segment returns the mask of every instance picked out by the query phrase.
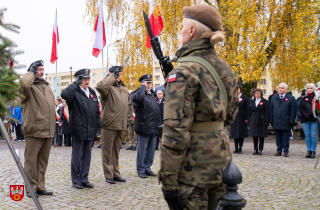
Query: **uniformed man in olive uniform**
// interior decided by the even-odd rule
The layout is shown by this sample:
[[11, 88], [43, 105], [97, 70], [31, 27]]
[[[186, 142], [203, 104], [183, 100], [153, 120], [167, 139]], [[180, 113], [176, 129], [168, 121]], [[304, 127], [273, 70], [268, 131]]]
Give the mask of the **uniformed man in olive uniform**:
[[229, 125], [234, 121], [237, 111], [237, 91], [236, 78], [230, 67], [218, 57], [213, 45], [223, 40], [223, 29], [221, 17], [214, 7], [206, 5], [183, 7], [183, 28], [181, 32], [182, 42], [182, 48], [176, 53], [179, 64], [168, 76], [166, 82], [166, 102], [164, 106], [164, 122], [160, 160], [160, 170], [157, 176], [162, 185], [162, 191], [170, 209], [216, 209], [218, 199], [225, 190], [225, 186], [222, 182], [222, 172], [231, 161], [230, 143], [225, 126]]

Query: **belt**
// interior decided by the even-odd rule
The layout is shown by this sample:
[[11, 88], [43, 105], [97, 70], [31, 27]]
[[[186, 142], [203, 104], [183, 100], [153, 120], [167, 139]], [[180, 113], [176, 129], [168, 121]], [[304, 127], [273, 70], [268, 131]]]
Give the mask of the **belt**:
[[220, 130], [224, 129], [224, 122], [215, 121], [211, 121], [209, 122], [194, 122], [190, 128], [189, 131], [207, 131]]

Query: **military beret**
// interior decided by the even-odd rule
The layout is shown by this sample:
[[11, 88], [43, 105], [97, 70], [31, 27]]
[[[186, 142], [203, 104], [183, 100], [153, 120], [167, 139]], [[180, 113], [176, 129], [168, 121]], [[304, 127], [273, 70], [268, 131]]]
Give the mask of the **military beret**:
[[27, 71], [31, 71], [30, 70], [35, 72], [38, 68], [40, 66], [44, 66], [44, 64], [42, 60], [38, 60], [38, 61], [33, 62], [29, 67]]
[[112, 66], [109, 70], [109, 72], [113, 72], [118, 69], [119, 69], [121, 73], [122, 70], [124, 68], [120, 66]]
[[151, 77], [152, 79], [152, 75], [151, 74], [147, 74], [145, 75], [144, 75], [139, 78], [139, 82], [152, 82]]
[[194, 6], [188, 6], [184, 7], [182, 13], [184, 18], [188, 18], [196, 20], [210, 28], [213, 31], [223, 31], [223, 27], [221, 18], [219, 13], [215, 7], [207, 5], [196, 5]]
[[85, 69], [78, 70], [74, 75], [76, 77], [81, 76], [85, 78], [90, 78], [90, 69], [85, 68]]

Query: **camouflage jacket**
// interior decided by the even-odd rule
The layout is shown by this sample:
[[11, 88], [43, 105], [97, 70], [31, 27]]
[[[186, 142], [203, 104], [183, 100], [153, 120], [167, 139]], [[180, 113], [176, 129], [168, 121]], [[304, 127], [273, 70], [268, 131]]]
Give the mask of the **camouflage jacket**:
[[227, 165], [231, 162], [231, 155], [229, 138], [226, 129], [219, 130], [191, 132], [189, 130], [193, 122], [202, 122], [219, 121], [225, 125], [229, 125], [234, 121], [237, 111], [237, 106], [238, 102], [237, 93], [236, 78], [230, 67], [221, 59], [217, 55], [214, 49], [210, 43], [210, 39], [196, 39], [183, 46], [176, 54], [178, 58], [189, 56], [198, 56], [205, 59], [212, 65], [219, 75], [226, 89], [228, 96], [228, 104], [226, 106], [213, 78], [209, 71], [200, 64], [193, 62], [180, 63], [167, 77], [165, 94], [166, 102], [164, 108], [164, 122], [160, 160], [160, 170], [158, 174], [159, 181], [162, 182], [164, 190], [173, 190], [177, 189], [180, 183], [202, 188], [210, 188], [220, 183], [222, 172]]

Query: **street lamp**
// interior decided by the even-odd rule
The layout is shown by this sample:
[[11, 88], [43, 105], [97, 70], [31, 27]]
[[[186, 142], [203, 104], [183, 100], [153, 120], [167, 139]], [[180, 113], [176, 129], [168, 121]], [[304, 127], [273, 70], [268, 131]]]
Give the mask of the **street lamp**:
[[107, 48], [107, 74], [109, 74], [109, 70], [108, 66], [109, 62], [108, 57], [108, 50], [109, 46], [110, 46], [120, 41], [122, 39], [118, 39], [120, 40], [117, 40], [113, 43], [108, 45]]

